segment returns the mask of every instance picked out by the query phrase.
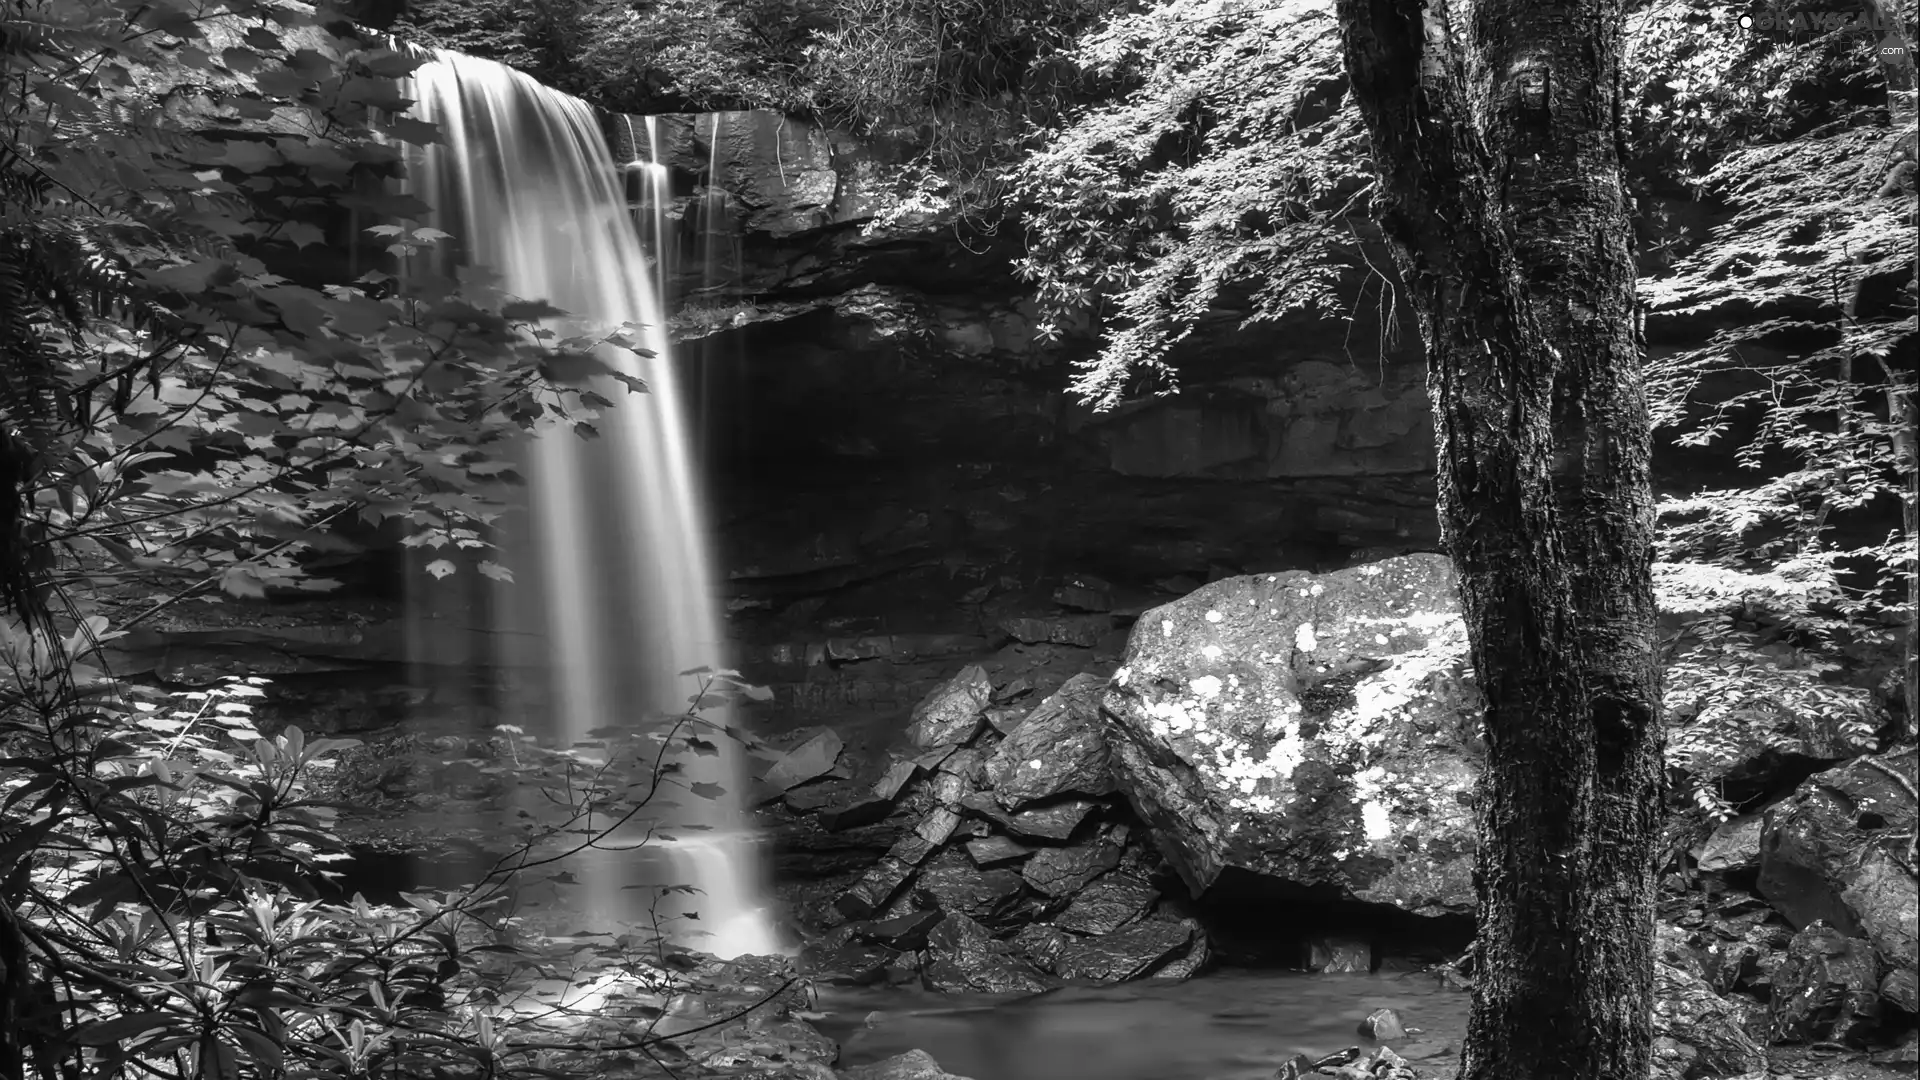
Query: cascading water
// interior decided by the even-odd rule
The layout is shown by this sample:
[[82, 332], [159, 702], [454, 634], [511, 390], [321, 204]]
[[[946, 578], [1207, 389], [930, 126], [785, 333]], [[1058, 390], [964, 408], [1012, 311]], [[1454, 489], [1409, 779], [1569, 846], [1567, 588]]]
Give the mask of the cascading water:
[[624, 155], [627, 159], [624, 168], [638, 183], [629, 183], [629, 204], [636, 226], [640, 229], [644, 249], [651, 254], [655, 271], [656, 296], [663, 298], [669, 295], [675, 252], [675, 237], [669, 223], [672, 198], [670, 169], [663, 163], [658, 119], [652, 116], [638, 117], [622, 115], [620, 119], [625, 135]]
[[[527, 506], [503, 524], [504, 558], [518, 579], [492, 600], [495, 642], [534, 642], [530, 652], [505, 665], [534, 687], [514, 722], [571, 746], [591, 745], [601, 729], [685, 711], [695, 683], [681, 672], [725, 667], [726, 649], [712, 593], [702, 516], [655, 275], [651, 274], [620, 189], [618, 170], [591, 108], [500, 63], [440, 52], [410, 80], [415, 116], [439, 125], [445, 137], [409, 166], [409, 188], [434, 209], [434, 226], [457, 236], [465, 263], [492, 271], [506, 293], [550, 303], [570, 314], [561, 336], [592, 327], [644, 324], [644, 354], [601, 346], [601, 360], [651, 389], [634, 395], [610, 378], [592, 389], [617, 405], [593, 420], [600, 437], [585, 441], [562, 427], [535, 433], [523, 450]], [[568, 858], [579, 892], [566, 907], [608, 930], [658, 923], [692, 947], [726, 956], [776, 952], [761, 862], [743, 811], [744, 758], [728, 738], [714, 738], [704, 752], [680, 755], [678, 807], [620, 830], [594, 849]], [[677, 883], [702, 890], [695, 898], [660, 889]], [[697, 911], [697, 925], [674, 921]], [[647, 839], [649, 827], [671, 837]]]

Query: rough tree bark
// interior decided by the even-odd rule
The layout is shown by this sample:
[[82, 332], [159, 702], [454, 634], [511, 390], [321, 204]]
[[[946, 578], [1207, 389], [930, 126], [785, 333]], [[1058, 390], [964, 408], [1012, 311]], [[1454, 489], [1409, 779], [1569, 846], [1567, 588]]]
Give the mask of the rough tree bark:
[[1649, 428], [1621, 138], [1623, 15], [1620, 0], [1430, 0], [1336, 0], [1352, 90], [1372, 140], [1386, 227], [1422, 329], [1438, 436], [1442, 533], [1457, 570], [1484, 710], [1489, 761], [1481, 795], [1477, 975], [1461, 1080], [1641, 1080], [1650, 1074], [1656, 843], [1663, 781], [1659, 670], [1655, 661]]
[[[1907, 481], [1902, 522], [1910, 556], [1904, 568], [1907, 580], [1906, 645], [1902, 683], [1906, 738], [1920, 733], [1920, 545], [1920, 435], [1920, 405], [1912, 372], [1898, 372], [1882, 359], [1889, 419], [1893, 423], [1896, 466]], [[1878, 196], [1903, 198], [1907, 188], [1920, 182], [1920, 66], [1916, 66], [1915, 42], [1885, 0], [1865, 0], [1874, 25], [1883, 35], [1876, 48], [1887, 84], [1893, 163]], [[1920, 262], [1916, 260], [1914, 288], [1920, 295]], [[1920, 203], [1915, 203], [1915, 225], [1920, 228]]]

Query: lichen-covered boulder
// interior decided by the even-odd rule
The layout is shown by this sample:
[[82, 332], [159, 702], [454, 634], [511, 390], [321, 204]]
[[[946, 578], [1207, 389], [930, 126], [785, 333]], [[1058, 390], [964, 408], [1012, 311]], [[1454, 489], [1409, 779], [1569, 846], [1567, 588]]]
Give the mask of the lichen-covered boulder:
[[1866, 936], [1892, 966], [1914, 968], [1920, 961], [1920, 885], [1913, 872], [1910, 845], [1917, 818], [1912, 781], [1916, 767], [1916, 750], [1860, 759], [1809, 778], [1791, 798], [1768, 811], [1757, 890], [1797, 928], [1822, 920], [1846, 936]]
[[1096, 796], [1111, 793], [1113, 785], [1097, 699], [1106, 681], [1087, 673], [1075, 676], [1015, 726], [985, 764], [985, 771], [997, 801], [1010, 811], [1067, 793]]
[[1336, 887], [1348, 897], [1430, 914], [1470, 910], [1474, 825], [1467, 801], [1480, 772], [1478, 693], [1471, 682], [1453, 572], [1443, 555], [1411, 555], [1320, 575], [1295, 572], [1224, 579], [1143, 615], [1132, 631], [1125, 660], [1103, 699], [1114, 778], [1168, 859], [1197, 895], [1230, 866], [1298, 884]]

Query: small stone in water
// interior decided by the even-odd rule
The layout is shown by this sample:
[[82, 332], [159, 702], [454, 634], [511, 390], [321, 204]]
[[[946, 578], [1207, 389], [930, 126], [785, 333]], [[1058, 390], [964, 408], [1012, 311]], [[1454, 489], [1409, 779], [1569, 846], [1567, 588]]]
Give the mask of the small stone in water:
[[[922, 1050], [913, 1050], [872, 1064], [847, 1069], [842, 1075], [845, 1080], [966, 1080], [942, 1070], [935, 1059]], [[868, 1018], [869, 1027], [875, 1024], [874, 1015]]]
[[1367, 1037], [1382, 1041], [1404, 1038], [1407, 1034], [1394, 1010], [1383, 1008], [1372, 1011], [1359, 1025], [1359, 1033]]

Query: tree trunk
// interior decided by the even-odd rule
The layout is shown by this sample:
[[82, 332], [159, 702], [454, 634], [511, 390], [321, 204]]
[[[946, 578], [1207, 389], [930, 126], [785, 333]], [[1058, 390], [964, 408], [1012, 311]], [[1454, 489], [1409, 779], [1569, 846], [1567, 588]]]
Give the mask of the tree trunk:
[[1352, 89], [1372, 139], [1385, 224], [1422, 329], [1437, 429], [1442, 533], [1457, 570], [1477, 676], [1484, 694], [1488, 765], [1480, 802], [1477, 981], [1463, 1059], [1462, 1080], [1642, 1080], [1651, 1067], [1652, 938], [1663, 744], [1651, 574], [1650, 424], [1644, 395], [1628, 199], [1621, 169], [1622, 4], [1605, 0], [1494, 0], [1424, 8], [1420, 0], [1336, 0]]
[[[1886, 399], [1889, 418], [1894, 427], [1893, 444], [1896, 465], [1905, 481], [1902, 527], [1909, 555], [1906, 564], [1906, 652], [1903, 669], [1904, 739], [1920, 734], [1920, 435], [1920, 401], [1916, 400], [1916, 385], [1910, 374], [1898, 373], [1883, 360], [1882, 367], [1887, 380]], [[1875, 47], [1887, 82], [1894, 162], [1879, 196], [1903, 197], [1906, 184], [1900, 180], [1902, 172], [1916, 185], [1920, 180], [1920, 65], [1916, 65], [1915, 44], [1884, 0], [1866, 0], [1875, 26], [1885, 34]], [[1914, 289], [1920, 296], [1920, 260], [1916, 260]], [[1920, 228], [1920, 204], [1914, 206], [1915, 225]]]

